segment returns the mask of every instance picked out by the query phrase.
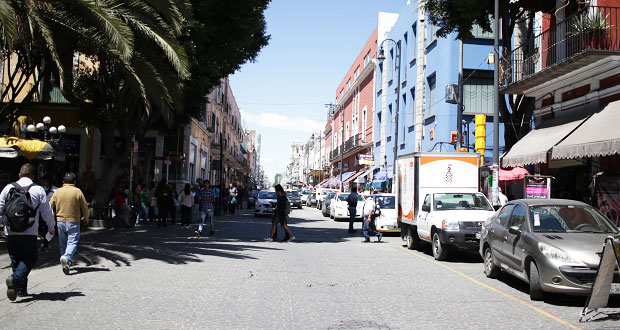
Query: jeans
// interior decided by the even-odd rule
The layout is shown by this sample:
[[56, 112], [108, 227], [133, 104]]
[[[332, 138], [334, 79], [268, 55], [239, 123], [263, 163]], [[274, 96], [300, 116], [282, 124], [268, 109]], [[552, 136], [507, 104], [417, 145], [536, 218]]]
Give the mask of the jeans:
[[68, 265], [72, 265], [73, 256], [76, 251], [77, 247], [80, 237], [80, 222], [68, 222], [58, 221], [58, 235], [59, 241], [60, 255], [65, 257], [68, 261]]
[[141, 218], [143, 221], [147, 221], [149, 217], [149, 211], [147, 206], [143, 204], [141, 204], [138, 206], [138, 210], [136, 219], [136, 223], [137, 225], [140, 221]]
[[364, 215], [363, 224], [363, 234], [366, 239], [369, 240], [369, 236], [371, 235], [375, 236], [379, 236], [379, 234], [376, 230], [376, 226], [373, 219], [370, 223], [368, 220], [369, 216], [368, 215]]
[[27, 290], [28, 275], [36, 263], [38, 255], [37, 240], [37, 236], [23, 235], [10, 235], [6, 237], [6, 243], [11, 262], [11, 267], [13, 272], [12, 276], [14, 280], [15, 285], [18, 292]]
[[348, 207], [349, 215], [350, 213], [349, 226], [349, 231], [352, 231], [353, 229], [353, 223], [355, 222], [356, 212], [356, 207]]
[[202, 233], [203, 227], [204, 224], [207, 218], [208, 217], [210, 221], [209, 225], [210, 227], [210, 231], [214, 232], [214, 223], [213, 210], [211, 209], [209, 210], [200, 210], [200, 216], [201, 218], [198, 230], [199, 233]]

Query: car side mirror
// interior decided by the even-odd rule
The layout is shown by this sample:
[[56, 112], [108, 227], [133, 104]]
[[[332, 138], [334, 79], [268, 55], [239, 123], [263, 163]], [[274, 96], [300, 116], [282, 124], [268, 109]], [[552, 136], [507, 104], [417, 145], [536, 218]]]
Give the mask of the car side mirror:
[[518, 226], [513, 226], [509, 228], [509, 233], [513, 234], [514, 235], [520, 236], [521, 235], [521, 231]]
[[430, 206], [428, 205], [422, 205], [422, 211], [426, 212], [430, 212]]

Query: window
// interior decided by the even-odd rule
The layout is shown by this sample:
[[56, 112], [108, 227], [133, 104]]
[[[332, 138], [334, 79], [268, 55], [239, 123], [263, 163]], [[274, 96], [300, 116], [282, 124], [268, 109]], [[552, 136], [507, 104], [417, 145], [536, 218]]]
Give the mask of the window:
[[463, 96], [464, 114], [485, 114], [491, 116], [493, 115], [493, 71], [487, 70], [479, 70], [475, 71], [469, 70], [464, 70], [464, 77], [467, 77], [463, 84]]
[[197, 159], [197, 147], [194, 143], [190, 144], [189, 167], [189, 174], [188, 178], [190, 183], [196, 182], [195, 181], [195, 176], [196, 172], [195, 170], [195, 166]]
[[359, 64], [354, 73], [354, 81], [358, 79], [360, 71], [360, 67]]
[[508, 205], [504, 206], [500, 211], [499, 215], [496, 221], [499, 225], [506, 227], [507, 227], [510, 215], [514, 207], [513, 203]]
[[342, 88], [340, 92], [340, 101], [343, 97], [344, 93], [344, 88]]
[[[403, 119], [402, 122], [400, 117], [406, 118], [407, 110], [407, 93], [405, 92], [402, 96], [402, 104], [399, 108], [403, 110], [400, 110], [399, 117], [398, 119], [400, 124], [399, 126], [402, 126], [403, 130], [403, 134], [401, 136], [401, 143], [405, 143], [405, 132], [406, 120]], [[399, 134], [400, 136], [400, 132], [399, 130]]]
[[411, 125], [415, 125], [415, 106], [416, 108], [415, 101], [415, 88], [411, 88], [410, 90], [411, 100], [411, 112], [412, 116], [411, 121]]
[[430, 20], [427, 20], [428, 24], [429, 36], [428, 42], [429, 44], [436, 40], [436, 31], [437, 30], [436, 26], [431, 23]]
[[361, 140], [364, 141], [365, 141], [366, 131], [367, 127], [367, 107], [364, 107], [362, 111], [362, 123]]
[[351, 78], [349, 78], [346, 85], [346, 90], [348, 91], [351, 87]]
[[389, 123], [386, 123], [388, 136], [389, 135], [391, 135], [392, 128], [393, 116], [392, 110], [392, 106], [391, 104], [387, 106], [389, 111], [388, 113]]
[[369, 50], [364, 58], [364, 67], [365, 67], [369, 64], [371, 56], [370, 54], [370, 50]]
[[435, 115], [436, 107], [436, 75], [434, 74], [428, 78], [428, 86], [429, 90], [428, 101], [428, 115], [425, 117], [430, 117]]
[[414, 23], [412, 26], [412, 39], [410, 43], [410, 45], [411, 49], [409, 62], [412, 62], [415, 58], [416, 60], [417, 44], [417, 24]]
[[389, 85], [392, 80], [393, 82], [393, 78], [395, 69], [395, 57], [394, 50], [392, 47], [389, 52], [389, 57], [385, 60], [389, 61], [389, 68], [388, 76], [387, 80]]
[[525, 228], [526, 214], [525, 208], [521, 205], [516, 205], [512, 214], [508, 227], [512, 227], [514, 226], [518, 227], [519, 230], [524, 230]]
[[349, 135], [350, 129], [349, 122], [346, 123], [345, 137], [345, 141], [349, 139]]
[[402, 81], [406, 81], [407, 79], [407, 67], [406, 63], [407, 58], [408, 38], [408, 36], [406, 32], [403, 37], [403, 42], [402, 44], [399, 40], [399, 44], [401, 44], [401, 61], [400, 59], [401, 67], [401, 76]]

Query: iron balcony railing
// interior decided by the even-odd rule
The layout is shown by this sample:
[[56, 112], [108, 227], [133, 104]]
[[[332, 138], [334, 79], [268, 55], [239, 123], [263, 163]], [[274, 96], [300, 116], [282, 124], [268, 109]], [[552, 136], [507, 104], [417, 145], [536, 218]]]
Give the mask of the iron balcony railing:
[[[500, 80], [500, 87], [505, 87], [572, 58], [588, 50], [611, 51], [620, 51], [620, 18], [619, 13], [620, 7], [586, 6], [557, 24], [533, 37], [517, 47], [501, 61]], [[515, 38], [515, 44], [520, 42], [520, 38]]]

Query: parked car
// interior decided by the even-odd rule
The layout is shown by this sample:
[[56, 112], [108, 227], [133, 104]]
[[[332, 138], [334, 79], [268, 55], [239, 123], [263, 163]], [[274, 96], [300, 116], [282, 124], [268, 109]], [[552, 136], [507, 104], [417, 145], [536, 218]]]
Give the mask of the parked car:
[[323, 188], [319, 188], [316, 190], [317, 198], [316, 196], [317, 202], [316, 206], [319, 210], [321, 209], [326, 197], [329, 192], [338, 192], [338, 190], [336, 189]]
[[[349, 215], [347, 199], [349, 197], [349, 193], [339, 192], [333, 199], [330, 204], [330, 217], [337, 221], [343, 219], [349, 220], [350, 215]], [[358, 194], [358, 202], [356, 208], [356, 219], [362, 219], [362, 214], [364, 202], [363, 196], [360, 194]]]
[[290, 191], [287, 191], [287, 196], [291, 205], [291, 207], [297, 207], [301, 209], [302, 208], [302, 204], [300, 195], [298, 191], [294, 190]]
[[277, 196], [275, 191], [263, 190], [258, 193], [255, 207], [254, 216], [267, 215], [272, 215], [273, 212], [277, 204]]
[[338, 193], [334, 192], [329, 192], [326, 197], [325, 202], [322, 207], [322, 212], [323, 216], [328, 217], [330, 216], [330, 206], [331, 202], [336, 195]]
[[311, 193], [311, 190], [307, 189], [305, 189], [301, 191], [301, 201], [303, 205], [308, 206], [308, 199]]
[[[546, 292], [574, 294], [588, 294], [596, 276], [603, 244], [606, 237], [612, 236], [617, 240], [620, 236], [620, 231], [607, 218], [594, 208], [584, 203], [570, 200], [556, 199], [531, 199], [510, 201], [484, 223], [481, 233], [480, 247], [479, 251], [484, 260], [484, 271], [487, 277], [495, 278], [502, 270], [528, 283], [531, 300], [542, 300]], [[620, 282], [620, 278], [616, 270], [615, 283]]]
[[249, 197], [248, 198], [248, 208], [255, 207], [257, 197], [259, 193], [259, 191], [252, 191]]
[[315, 206], [317, 204], [317, 200], [316, 193], [314, 192], [312, 192], [308, 198], [307, 205], [313, 207], [311, 206]]
[[376, 230], [380, 232], [400, 232], [397, 219], [397, 214], [395, 204], [396, 194], [382, 193], [384, 194], [379, 194], [371, 195], [374, 199], [380, 214], [375, 220]]

